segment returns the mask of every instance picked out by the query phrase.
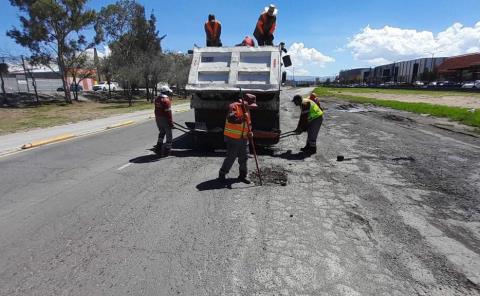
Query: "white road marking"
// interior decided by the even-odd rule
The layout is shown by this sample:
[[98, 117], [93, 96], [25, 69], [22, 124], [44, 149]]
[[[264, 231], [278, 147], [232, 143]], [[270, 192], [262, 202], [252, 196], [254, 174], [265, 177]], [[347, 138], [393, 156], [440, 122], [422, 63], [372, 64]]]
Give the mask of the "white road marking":
[[128, 163], [118, 168], [117, 170], [120, 170], [118, 171], [122, 170], [127, 167], [131, 165], [133, 163]]

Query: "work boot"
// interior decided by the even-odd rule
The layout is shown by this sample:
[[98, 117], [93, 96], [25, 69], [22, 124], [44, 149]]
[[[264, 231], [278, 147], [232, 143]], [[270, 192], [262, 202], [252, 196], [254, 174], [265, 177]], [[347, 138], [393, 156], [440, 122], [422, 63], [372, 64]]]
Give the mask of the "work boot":
[[310, 147], [309, 144], [306, 144], [306, 146], [300, 149], [302, 152], [307, 152]]
[[162, 157], [167, 157], [171, 155], [171, 148], [164, 148], [162, 152]]
[[152, 151], [155, 153], [160, 155], [161, 153], [162, 155], [162, 145], [161, 143], [157, 143], [157, 144], [153, 146]]
[[218, 182], [219, 181], [223, 183], [226, 181], [226, 174], [222, 172], [219, 172], [218, 178]]
[[247, 184], [251, 184], [251, 181], [248, 179], [247, 174], [246, 172], [240, 172], [238, 179], [241, 182]]
[[316, 154], [317, 151], [316, 146], [310, 146], [307, 151], [305, 151], [306, 154], [311, 155]]

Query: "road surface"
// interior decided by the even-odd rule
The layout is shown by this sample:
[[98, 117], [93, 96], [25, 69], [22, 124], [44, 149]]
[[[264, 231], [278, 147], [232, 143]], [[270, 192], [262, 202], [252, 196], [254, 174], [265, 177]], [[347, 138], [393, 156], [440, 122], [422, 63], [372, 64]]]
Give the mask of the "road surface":
[[[480, 295], [480, 139], [418, 123], [414, 116], [404, 112], [370, 108], [361, 112], [354, 106], [327, 100], [325, 120], [321, 130], [317, 156], [306, 158], [297, 152], [304, 144], [306, 135], [285, 138], [275, 149], [262, 151], [259, 164], [273, 173], [266, 178], [273, 182], [262, 187], [237, 183], [231, 178], [227, 189], [215, 181], [224, 154], [220, 151], [208, 153], [189, 151], [189, 140], [177, 130], [174, 156], [162, 159], [155, 158], [148, 149], [156, 142], [156, 128], [153, 121], [55, 144], [0, 158], [0, 295]], [[282, 131], [295, 129], [298, 111], [289, 100], [296, 93], [307, 93], [305, 89], [283, 91], [281, 110]], [[192, 111], [176, 115], [177, 122], [192, 120]], [[277, 180], [287, 178], [286, 186], [279, 185]], [[337, 163], [337, 155], [344, 155], [345, 161]], [[234, 166], [230, 177], [235, 177], [238, 166]], [[252, 158], [248, 163], [253, 170], [254, 163]]]

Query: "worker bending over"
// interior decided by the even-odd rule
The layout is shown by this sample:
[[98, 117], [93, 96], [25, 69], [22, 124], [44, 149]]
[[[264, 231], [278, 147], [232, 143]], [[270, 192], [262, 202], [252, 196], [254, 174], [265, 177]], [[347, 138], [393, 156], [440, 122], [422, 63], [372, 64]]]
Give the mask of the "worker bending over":
[[256, 39], [259, 46], [269, 45], [273, 45], [273, 41], [274, 37], [273, 34], [276, 28], [276, 18], [278, 11], [275, 5], [271, 4], [269, 7], [265, 7], [264, 12], [260, 16], [257, 22], [254, 32], [254, 36]]
[[[160, 90], [161, 94], [155, 99], [155, 114], [156, 122], [159, 132], [157, 144], [153, 147], [153, 151], [163, 157], [170, 155], [172, 146], [172, 136], [173, 122], [172, 113], [171, 109], [172, 101], [169, 95], [172, 91], [166, 86], [162, 86]], [[166, 135], [166, 140], [165, 144], [162, 143]]]
[[307, 131], [307, 142], [305, 147], [300, 150], [308, 155], [316, 154], [316, 143], [319, 131], [323, 121], [323, 111], [315, 102], [310, 99], [303, 99], [300, 95], [296, 95], [293, 99], [294, 104], [301, 107], [301, 113], [297, 127], [295, 131], [297, 134], [301, 134], [302, 132]]
[[206, 35], [206, 46], [209, 47], [221, 47], [222, 45], [220, 38], [221, 34], [221, 24], [220, 22], [216, 20], [215, 15], [211, 14], [208, 16], [208, 20], [207, 23], [206, 21], [204, 26]]
[[248, 171], [247, 170], [248, 150], [249, 138], [253, 137], [251, 130], [251, 121], [250, 108], [253, 108], [257, 107], [255, 94], [246, 94], [237, 102], [230, 104], [226, 120], [224, 132], [224, 136], [227, 148], [226, 157], [219, 172], [219, 175], [218, 179], [222, 182], [224, 182], [226, 176], [229, 172], [234, 162], [238, 157], [239, 169], [239, 181], [247, 184], [251, 183], [247, 176]]

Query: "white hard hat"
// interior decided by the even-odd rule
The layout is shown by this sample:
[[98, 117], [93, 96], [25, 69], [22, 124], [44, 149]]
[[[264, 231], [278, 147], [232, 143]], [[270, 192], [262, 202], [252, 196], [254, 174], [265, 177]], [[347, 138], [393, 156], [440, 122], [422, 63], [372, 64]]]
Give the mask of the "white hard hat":
[[173, 91], [167, 86], [165, 85], [163, 86], [161, 86], [160, 91], [162, 93], [169, 93]]

